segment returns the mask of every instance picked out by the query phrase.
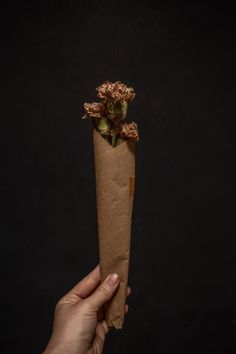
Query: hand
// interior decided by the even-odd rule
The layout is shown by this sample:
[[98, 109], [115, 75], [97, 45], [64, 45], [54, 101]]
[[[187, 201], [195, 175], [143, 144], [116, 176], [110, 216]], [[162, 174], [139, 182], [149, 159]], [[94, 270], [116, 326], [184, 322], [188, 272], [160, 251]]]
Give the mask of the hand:
[[[56, 306], [54, 320], [52, 335], [48, 344], [43, 354], [101, 354], [104, 346], [105, 337], [109, 330], [105, 320], [99, 321], [97, 317], [99, 309], [114, 295], [118, 287], [120, 281], [117, 274], [112, 274], [107, 277], [104, 282], [99, 285], [101, 280], [100, 267], [98, 266], [82, 280], [70, 291], [60, 299]], [[127, 291], [127, 296], [130, 294], [131, 290], [129, 287]], [[128, 305], [126, 305], [126, 314], [128, 311]]]

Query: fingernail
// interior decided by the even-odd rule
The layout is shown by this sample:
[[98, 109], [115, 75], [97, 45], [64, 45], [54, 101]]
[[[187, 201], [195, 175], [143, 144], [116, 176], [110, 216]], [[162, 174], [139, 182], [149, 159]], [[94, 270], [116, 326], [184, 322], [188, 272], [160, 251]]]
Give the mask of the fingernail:
[[115, 274], [111, 274], [107, 279], [107, 282], [112, 286], [116, 285], [119, 281], [119, 277], [118, 275], [114, 273]]

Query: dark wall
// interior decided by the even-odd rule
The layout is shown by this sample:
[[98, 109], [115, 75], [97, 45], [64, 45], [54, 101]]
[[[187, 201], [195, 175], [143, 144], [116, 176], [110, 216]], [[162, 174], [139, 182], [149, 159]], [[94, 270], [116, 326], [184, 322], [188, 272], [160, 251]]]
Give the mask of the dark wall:
[[2, 4], [1, 79], [2, 88], [1, 121], [5, 126], [1, 130], [1, 199], [2, 203], [1, 240], [1, 320], [2, 326], [1, 353], [41, 353], [49, 338], [55, 302], [98, 263], [95, 186], [91, 127], [89, 121], [81, 121], [84, 102], [96, 100], [95, 87], [107, 80], [120, 80], [135, 88], [137, 98], [130, 104], [129, 119], [138, 122], [140, 133], [136, 154], [136, 190], [133, 215], [132, 250], [130, 270], [130, 284], [133, 290], [128, 317], [123, 331], [112, 332], [108, 337], [105, 353], [120, 354], [157, 354], [227, 354], [236, 352], [236, 295], [235, 274], [236, 270], [235, 211], [235, 159], [233, 151], [235, 140], [235, 12], [226, 2], [192, 1], [187, 4], [175, 1], [138, 2], [132, 1], [25, 1]]

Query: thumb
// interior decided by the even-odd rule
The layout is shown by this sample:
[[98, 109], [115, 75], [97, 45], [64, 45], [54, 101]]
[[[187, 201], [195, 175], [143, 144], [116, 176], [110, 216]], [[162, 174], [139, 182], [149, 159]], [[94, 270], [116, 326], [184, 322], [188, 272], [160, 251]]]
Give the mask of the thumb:
[[110, 274], [101, 284], [95, 291], [94, 293], [85, 300], [86, 301], [97, 311], [110, 299], [112, 298], [117, 288], [120, 281], [119, 277], [118, 275], [114, 273], [115, 274]]

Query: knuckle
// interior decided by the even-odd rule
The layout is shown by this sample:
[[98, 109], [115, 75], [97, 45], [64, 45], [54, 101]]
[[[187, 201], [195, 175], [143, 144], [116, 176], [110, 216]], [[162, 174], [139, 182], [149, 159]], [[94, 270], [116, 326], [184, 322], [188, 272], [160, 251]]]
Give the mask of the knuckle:
[[58, 311], [59, 307], [60, 309], [63, 303], [62, 299], [61, 299], [56, 303], [55, 310], [56, 311]]
[[110, 293], [108, 289], [103, 285], [101, 285], [98, 289], [102, 294], [104, 296], [107, 298], [110, 298]]
[[58, 308], [65, 304], [66, 303], [68, 303], [68, 300], [67, 299], [63, 297], [64, 298], [61, 298], [58, 302], [57, 301], [56, 308]]
[[58, 309], [62, 307], [63, 305], [67, 304], [71, 304], [71, 305], [76, 303], [77, 301], [77, 299], [75, 297], [71, 296], [64, 296], [56, 303], [56, 307], [54, 308]]

